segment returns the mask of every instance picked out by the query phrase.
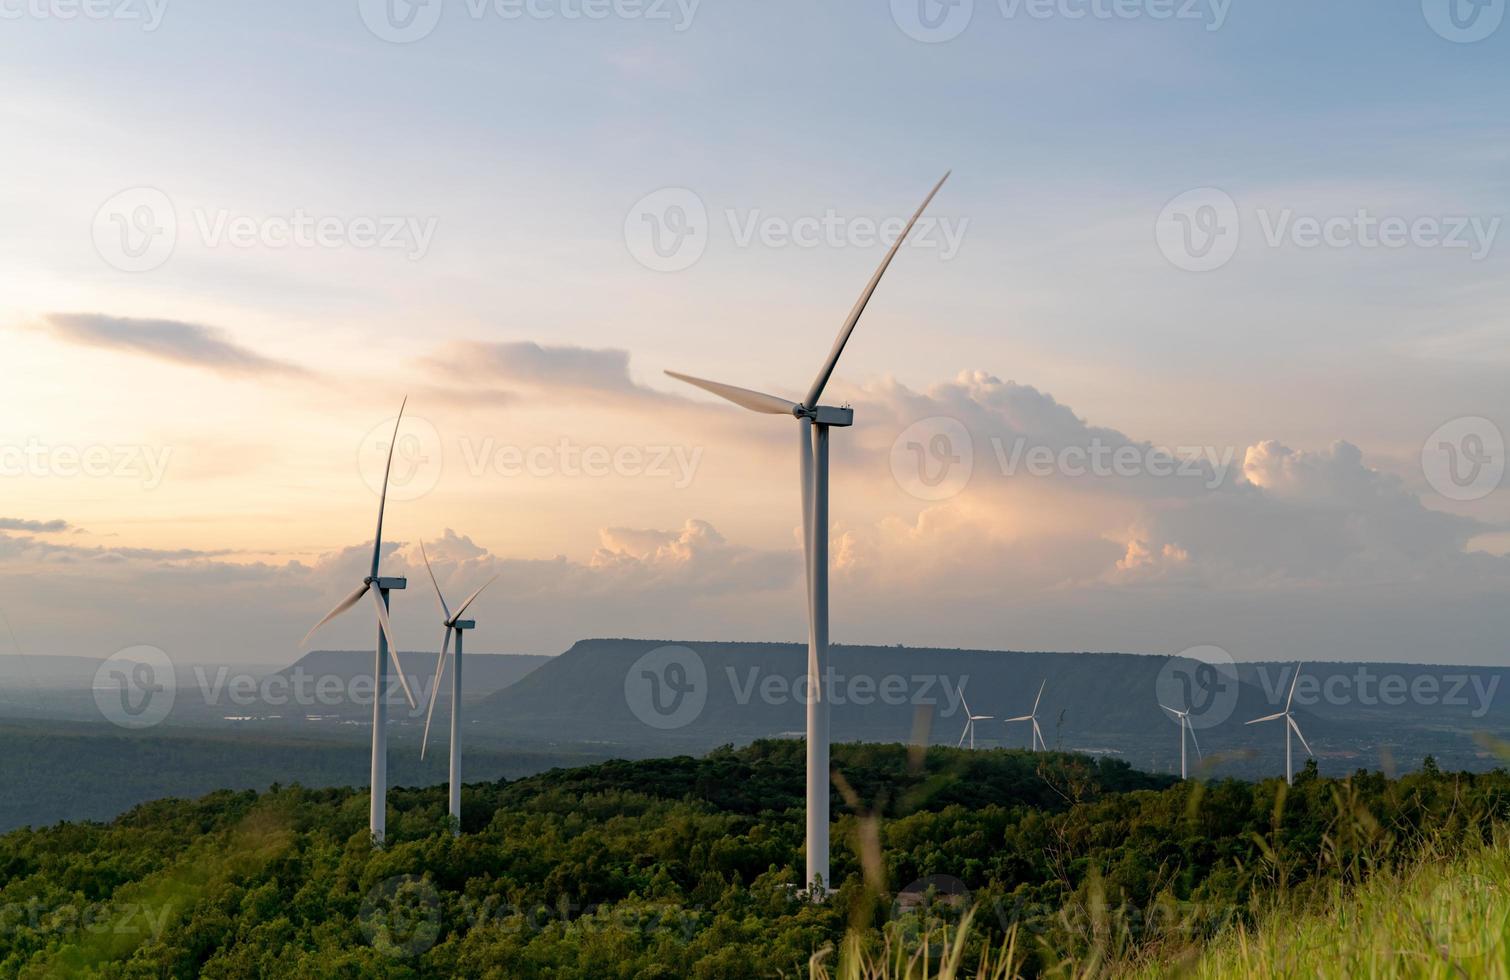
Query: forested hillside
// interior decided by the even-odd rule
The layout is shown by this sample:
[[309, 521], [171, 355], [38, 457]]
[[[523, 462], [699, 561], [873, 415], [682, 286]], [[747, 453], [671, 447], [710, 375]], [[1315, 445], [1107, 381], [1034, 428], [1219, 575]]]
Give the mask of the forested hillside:
[[1275, 896], [1320, 892], [1410, 860], [1425, 841], [1440, 849], [1486, 840], [1510, 807], [1510, 775], [1421, 772], [1394, 781], [1367, 772], [1337, 781], [1306, 771], [1289, 790], [1280, 781], [1199, 783], [1141, 774], [1118, 762], [1057, 754], [848, 745], [836, 747], [835, 896], [819, 905], [802, 900], [792, 869], [801, 864], [803, 745], [779, 740], [692, 758], [610, 763], [467, 787], [463, 835], [448, 832], [443, 787], [394, 791], [387, 847], [375, 849], [367, 839], [365, 793], [285, 787], [147, 804], [108, 824], [66, 824], [0, 836], [0, 976], [390, 976], [739, 978], [805, 974], [811, 955], [853, 936], [863, 945], [910, 938], [973, 905], [972, 957], [1013, 933], [1027, 974], [1051, 972], [1065, 959], [1111, 958], [1215, 933], [1260, 913]]

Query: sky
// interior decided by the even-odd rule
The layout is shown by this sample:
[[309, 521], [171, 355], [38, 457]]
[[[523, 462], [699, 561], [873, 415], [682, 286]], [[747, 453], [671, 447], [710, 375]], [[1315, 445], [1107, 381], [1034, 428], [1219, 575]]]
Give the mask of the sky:
[[[406, 396], [385, 538], [384, 573], [410, 576], [393, 615], [403, 645], [434, 649], [440, 628], [417, 546], [424, 542], [448, 597], [499, 577], [479, 601], [473, 649], [554, 654], [589, 636], [795, 640], [803, 637], [795, 422], [746, 413], [664, 376], [669, 369], [798, 398], [896, 230], [945, 171], [953, 172], [876, 292], [826, 394], [856, 409], [856, 426], [833, 433], [834, 641], [1167, 654], [1212, 643], [1239, 657], [1503, 663], [1510, 626], [1510, 490], [1504, 488], [1510, 187], [1505, 1], [925, 0], [838, 4], [701, 0], [354, 0], [244, 4], [171, 0], [0, 0], [0, 351], [0, 605], [20, 653], [101, 656], [146, 643], [188, 662], [291, 662], [305, 631], [364, 575], [388, 433]], [[322, 632], [317, 645], [355, 647], [370, 640], [365, 616]]]

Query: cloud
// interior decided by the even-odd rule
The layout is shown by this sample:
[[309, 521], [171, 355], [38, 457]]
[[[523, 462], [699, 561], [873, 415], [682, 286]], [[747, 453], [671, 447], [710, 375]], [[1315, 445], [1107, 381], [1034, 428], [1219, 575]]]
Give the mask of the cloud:
[[0, 530], [22, 531], [36, 533], [59, 533], [70, 529], [71, 525], [67, 522], [60, 519], [41, 521], [11, 518], [0, 518]]
[[670, 584], [686, 585], [694, 583], [702, 589], [718, 592], [746, 590], [756, 591], [780, 588], [792, 583], [801, 565], [796, 549], [772, 551], [732, 545], [706, 520], [689, 519], [681, 529], [673, 531], [614, 527], [600, 531], [600, 546], [591, 558], [590, 567], [598, 572], [611, 572], [631, 582], [640, 579], [652, 586]]
[[672, 400], [669, 396], [634, 382], [629, 372], [630, 352], [621, 349], [542, 345], [534, 342], [487, 342], [466, 341], [450, 344], [430, 359], [431, 372], [446, 379], [439, 390], [448, 397], [506, 403], [516, 401], [523, 392], [559, 399], [569, 396], [588, 401], [662, 403]]
[[231, 341], [223, 330], [199, 324], [162, 319], [140, 319], [116, 317], [98, 313], [50, 313], [45, 318], [55, 336], [81, 345], [122, 350], [167, 361], [234, 375], [306, 375], [308, 371], [292, 363], [266, 357]]
[[1312, 584], [1318, 587], [1417, 580], [1424, 575], [1457, 577], [1476, 574], [1480, 558], [1466, 552], [1468, 541], [1492, 527], [1474, 519], [1430, 510], [1394, 476], [1369, 467], [1359, 447], [1341, 441], [1322, 451], [1296, 451], [1270, 439], [1246, 448], [1240, 481], [1220, 492], [1203, 495], [1181, 506], [1149, 512], [1132, 534], [1143, 549], [1177, 548], [1187, 556], [1186, 568], [1210, 582], [1216, 579]]
[[453, 562], [463, 562], [485, 557], [489, 555], [487, 549], [477, 545], [469, 536], [459, 535], [450, 528], [445, 528], [441, 539], [425, 542], [425, 550], [432, 563]]
[[[973, 371], [921, 393], [889, 380], [855, 389], [852, 400], [863, 406], [852, 434], [835, 440], [835, 473], [848, 513], [834, 530], [834, 577], [850, 623], [876, 642], [974, 643], [989, 647], [1174, 651], [1199, 642], [1216, 642], [1246, 656], [1308, 655], [1465, 660], [1495, 656], [1492, 640], [1506, 625], [1491, 597], [1510, 587], [1510, 560], [1467, 550], [1471, 540], [1494, 527], [1481, 521], [1431, 510], [1395, 476], [1375, 467], [1359, 447], [1343, 440], [1317, 450], [1293, 449], [1274, 439], [1239, 447], [1188, 447], [1189, 465], [1172, 472], [1150, 470], [1160, 448], [1082, 419], [1045, 392]], [[914, 424], [939, 418], [960, 422], [971, 444], [951, 447], [954, 455], [974, 458], [970, 481], [956, 496], [935, 502], [911, 498], [892, 471], [893, 449]], [[1098, 445], [1135, 463], [1126, 471], [1091, 472], [1086, 451]], [[1010, 464], [1017, 444], [1046, 449], [1052, 465], [1040, 470]]]
[[[833, 616], [835, 641], [1025, 649], [1105, 649], [1168, 654], [1198, 643], [1217, 643], [1239, 657], [1369, 658], [1439, 662], [1492, 662], [1510, 622], [1510, 560], [1466, 549], [1486, 524], [1433, 510], [1349, 441], [1306, 449], [1267, 439], [1194, 458], [1187, 472], [1012, 470], [1004, 464], [1017, 440], [1052, 450], [1122, 448], [1142, 465], [1159, 447], [1085, 420], [1045, 391], [971, 372], [921, 392], [887, 380], [846, 391], [861, 408], [856, 427], [834, 438]], [[554, 652], [585, 636], [794, 640], [806, 635], [793, 468], [782, 439], [779, 472], [766, 454], [729, 456], [726, 477], [743, 495], [710, 485], [698, 496], [656, 498], [648, 519], [603, 527], [583, 553], [545, 557], [494, 553], [495, 544], [448, 530], [425, 544], [448, 601], [499, 578], [476, 603], [479, 649]], [[19, 533], [0, 535], [0, 589], [32, 635], [55, 637], [71, 652], [149, 642], [191, 657], [206, 649], [228, 659], [292, 660], [299, 636], [366, 574], [372, 544], [355, 543], [308, 562], [256, 563], [213, 551], [65, 547]], [[974, 471], [961, 493], [942, 501], [911, 497], [892, 470], [892, 447], [916, 422], [938, 418], [956, 419], [970, 438]], [[385, 540], [384, 573], [409, 577], [410, 589], [395, 598], [394, 625], [406, 649], [434, 649], [438, 632], [417, 540]], [[628, 374], [590, 359], [567, 374], [578, 384], [623, 392]], [[351, 646], [370, 641], [371, 619], [353, 615], [327, 627], [321, 646]], [[74, 595], [92, 596], [80, 619]], [[614, 498], [615, 505], [640, 509], [634, 497]], [[604, 405], [606, 417], [621, 415], [622, 402]]]
[[235, 553], [229, 549], [162, 549], [146, 547], [114, 546], [97, 546], [89, 547], [47, 542], [31, 537], [0, 533], [0, 559], [23, 559], [27, 561], [66, 564], [81, 562], [116, 563], [125, 561], [174, 562], [224, 557]]

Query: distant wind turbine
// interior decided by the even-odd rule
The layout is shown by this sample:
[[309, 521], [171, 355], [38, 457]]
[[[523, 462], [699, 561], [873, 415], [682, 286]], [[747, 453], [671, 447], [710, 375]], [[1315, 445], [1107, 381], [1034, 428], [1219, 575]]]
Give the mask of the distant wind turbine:
[[421, 541], [420, 548], [424, 562], [443, 616], [443, 640], [433, 677], [422, 743], [421, 760], [425, 757], [433, 714], [438, 697], [453, 630], [455, 634], [454, 668], [452, 673], [449, 774], [449, 813], [453, 823], [453, 832], [459, 832], [461, 815], [461, 777], [460, 762], [463, 641], [464, 631], [475, 628], [475, 621], [461, 618], [469, 606], [496, 577], [487, 581], [466, 599], [454, 614], [448, 609]]
[[389, 616], [389, 592], [406, 588], [406, 579], [402, 577], [382, 577], [379, 573], [382, 539], [382, 526], [394, 447], [407, 398], [401, 406], [389, 446], [382, 488], [370, 571], [356, 590], [344, 599], [312, 628], [301, 641], [301, 648], [324, 625], [355, 605], [366, 595], [371, 595], [378, 625], [374, 671], [374, 694], [370, 786], [369, 830], [374, 841], [381, 843], [385, 835], [387, 774], [386, 735], [387, 707], [387, 668], [390, 657], [410, 708], [417, 708], [417, 704], [397, 657], [396, 646], [392, 640]]
[[1245, 724], [1251, 725], [1281, 719], [1285, 720], [1285, 775], [1287, 784], [1293, 784], [1292, 746], [1290, 736], [1292, 729], [1295, 736], [1299, 737], [1308, 755], [1315, 756], [1291, 713], [1291, 707], [1301, 671], [1301, 664], [1297, 663], [1294, 677], [1283, 711], [1252, 720]]
[[1036, 715], [1046, 683], [1046, 677], [1042, 682], [1031, 712], [1027, 715], [1005, 719], [1003, 723], [1031, 722], [1030, 741], [1030, 750], [1046, 750], [1046, 742], [1043, 738]]
[[1174, 716], [1178, 721], [1180, 728], [1180, 737], [1181, 779], [1188, 779], [1186, 739], [1186, 732], [1194, 744], [1198, 759], [1202, 758], [1200, 748], [1190, 721], [1190, 709], [1180, 711], [1160, 703], [1160, 707]]
[[829, 428], [853, 425], [853, 409], [819, 405], [820, 398], [853, 331], [880, 280], [920, 216], [948, 177], [948, 172], [930, 192], [894, 242], [849, 313], [822, 367], [800, 403], [760, 392], [668, 371], [667, 375], [693, 385], [753, 412], [794, 417], [799, 421], [800, 463], [803, 510], [804, 544], [810, 627], [807, 679], [806, 772], [806, 886], [817, 878], [825, 890], [830, 884], [829, 844], [830, 794], [829, 700], [821, 685], [828, 657], [829, 637], [828, 573], [829, 569]]
[[968, 735], [971, 750], [975, 749], [975, 722], [985, 720], [992, 720], [994, 716], [978, 715], [972, 713], [964, 696], [963, 689], [960, 694], [962, 704], [965, 709], [966, 717], [965, 727], [957, 744], [957, 748], [963, 745]]

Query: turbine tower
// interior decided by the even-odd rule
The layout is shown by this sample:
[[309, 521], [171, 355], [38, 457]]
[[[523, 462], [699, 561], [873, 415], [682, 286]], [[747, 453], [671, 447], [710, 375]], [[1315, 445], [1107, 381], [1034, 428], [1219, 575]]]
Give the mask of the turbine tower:
[[369, 829], [373, 840], [380, 844], [384, 839], [386, 822], [387, 758], [386, 732], [387, 710], [387, 668], [390, 657], [410, 709], [416, 708], [417, 704], [398, 659], [389, 621], [389, 592], [406, 588], [406, 579], [402, 577], [382, 577], [379, 569], [381, 553], [383, 518], [394, 447], [407, 398], [401, 405], [388, 451], [380, 500], [370, 571], [357, 589], [344, 599], [312, 628], [301, 641], [301, 648], [324, 625], [355, 605], [366, 595], [372, 595], [377, 624], [370, 787]]
[[433, 678], [422, 743], [421, 760], [425, 757], [433, 714], [438, 697], [452, 634], [455, 633], [455, 665], [452, 673], [451, 694], [449, 781], [449, 814], [452, 820], [453, 833], [459, 833], [461, 814], [461, 772], [460, 749], [461, 735], [460, 722], [462, 689], [463, 631], [475, 628], [475, 621], [461, 618], [471, 604], [496, 578], [490, 579], [469, 596], [453, 615], [448, 608], [421, 542], [420, 547], [424, 562], [442, 613], [443, 639]]
[[1030, 741], [1030, 751], [1039, 750], [1046, 750], [1046, 743], [1043, 738], [1036, 715], [1046, 683], [1046, 677], [1042, 682], [1031, 712], [1026, 715], [1005, 719], [1004, 723], [1031, 722]]
[[946, 180], [947, 172], [929, 193], [898, 236], [849, 313], [822, 367], [800, 403], [760, 392], [668, 371], [667, 375], [693, 385], [756, 413], [794, 417], [799, 423], [799, 446], [809, 623], [808, 689], [806, 733], [806, 887], [818, 879], [825, 891], [830, 885], [829, 846], [830, 773], [829, 748], [829, 698], [821, 685], [827, 662], [829, 639], [828, 571], [829, 567], [829, 429], [853, 424], [853, 409], [821, 405], [819, 400], [855, 327], [880, 280], [916, 222]]
[[1187, 779], [1187, 765], [1186, 732], [1194, 744], [1198, 759], [1202, 758], [1201, 751], [1190, 721], [1190, 710], [1179, 711], [1160, 703], [1160, 707], [1175, 717], [1180, 727], [1180, 739], [1181, 779]]
[[970, 748], [974, 751], [975, 745], [975, 722], [983, 720], [992, 720], [994, 716], [976, 715], [972, 713], [964, 696], [964, 690], [960, 690], [961, 701], [966, 713], [966, 724], [957, 744], [957, 748], [963, 745], [968, 735]]
[[1251, 725], [1281, 719], [1285, 719], [1285, 776], [1287, 784], [1293, 784], [1292, 744], [1290, 737], [1292, 729], [1295, 736], [1299, 737], [1308, 755], [1315, 756], [1291, 713], [1291, 707], [1301, 671], [1301, 664], [1297, 664], [1296, 670], [1284, 709], [1280, 712], [1252, 720], [1245, 724]]

